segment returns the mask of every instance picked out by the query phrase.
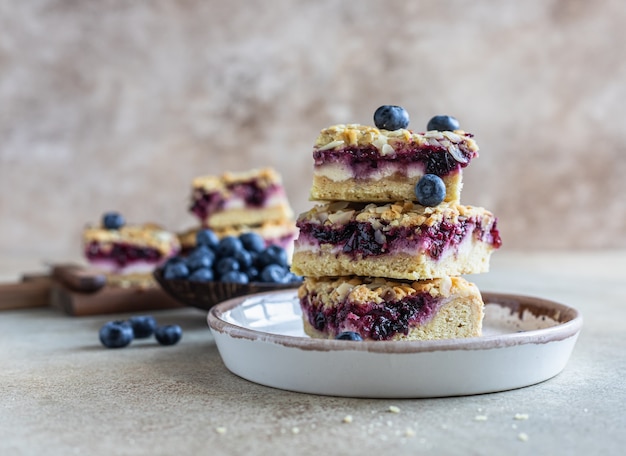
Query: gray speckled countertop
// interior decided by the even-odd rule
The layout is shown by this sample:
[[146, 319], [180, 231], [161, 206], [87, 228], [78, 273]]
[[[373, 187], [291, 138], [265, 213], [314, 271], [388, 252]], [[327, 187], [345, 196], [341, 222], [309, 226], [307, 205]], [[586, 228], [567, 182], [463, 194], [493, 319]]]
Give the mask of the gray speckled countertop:
[[[71, 318], [51, 307], [0, 312], [0, 455], [121, 454], [125, 455], [218, 454], [292, 455], [311, 454], [377, 454], [461, 454], [621, 454], [626, 445], [624, 406], [626, 402], [626, 332], [622, 323], [626, 320], [626, 252], [545, 253], [535, 254], [500, 251], [493, 256], [491, 273], [470, 277], [481, 289], [539, 296], [574, 306], [584, 313], [583, 329], [568, 365], [561, 374], [543, 383], [513, 391], [475, 396], [415, 400], [359, 399], [316, 396], [283, 391], [254, 384], [231, 374], [224, 366], [206, 324], [205, 312], [191, 308], [154, 312], [160, 323], [179, 323], [184, 329], [183, 339], [177, 346], [161, 347], [150, 341], [139, 341], [123, 350], [106, 350], [98, 343], [97, 330], [106, 321], [128, 315]], [[27, 259], [0, 261], [0, 277], [9, 278], [35, 262]], [[348, 414], [352, 422], [343, 422]]]

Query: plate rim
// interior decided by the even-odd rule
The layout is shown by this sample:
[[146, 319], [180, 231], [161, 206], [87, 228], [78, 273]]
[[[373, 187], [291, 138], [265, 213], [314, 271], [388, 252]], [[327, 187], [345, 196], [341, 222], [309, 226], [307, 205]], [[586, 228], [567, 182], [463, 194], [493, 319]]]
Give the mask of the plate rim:
[[575, 308], [549, 299], [527, 295], [487, 291], [481, 292], [485, 304], [496, 304], [511, 310], [511, 314], [520, 314], [525, 310], [550, 309], [565, 321], [559, 320], [559, 324], [546, 328], [503, 334], [460, 339], [409, 341], [351, 341], [327, 339], [318, 339], [280, 334], [270, 333], [237, 325], [222, 318], [225, 313], [241, 305], [248, 300], [279, 294], [293, 293], [297, 290], [286, 289], [251, 294], [227, 300], [214, 306], [208, 311], [207, 320], [211, 332], [215, 331], [233, 338], [273, 343], [292, 348], [316, 351], [330, 351], [353, 350], [375, 353], [404, 353], [408, 354], [428, 352], [456, 350], [484, 350], [530, 344], [541, 344], [568, 339], [577, 335], [582, 328], [583, 318], [581, 312]]

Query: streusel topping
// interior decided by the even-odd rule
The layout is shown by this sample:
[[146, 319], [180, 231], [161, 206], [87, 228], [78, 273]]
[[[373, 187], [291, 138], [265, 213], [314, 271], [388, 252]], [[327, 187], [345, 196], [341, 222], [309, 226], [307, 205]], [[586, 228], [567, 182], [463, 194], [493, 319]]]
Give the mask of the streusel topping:
[[325, 306], [335, 306], [337, 302], [348, 300], [355, 303], [378, 303], [398, 301], [408, 296], [419, 294], [428, 294], [433, 297], [448, 297], [452, 294], [463, 294], [474, 289], [475, 285], [460, 277], [446, 277], [428, 280], [406, 282], [376, 277], [349, 277], [316, 279], [308, 276], [299, 290], [300, 299], [306, 295], [315, 294], [317, 300]]
[[244, 184], [248, 182], [254, 181], [259, 188], [267, 188], [276, 185], [281, 185], [282, 181], [280, 176], [273, 168], [264, 168], [260, 169], [256, 169], [243, 172], [226, 172], [220, 175], [201, 176], [193, 179], [192, 184], [193, 188], [201, 188], [210, 191], [226, 191], [230, 187], [237, 184]]
[[154, 224], [150, 223], [143, 225], [124, 226], [119, 229], [115, 230], [106, 229], [101, 227], [88, 227], [83, 232], [83, 239], [85, 243], [96, 242], [102, 244], [111, 243], [124, 243], [141, 246], [154, 248], [167, 254], [173, 250], [181, 248], [178, 239], [175, 234], [165, 230]]
[[339, 124], [323, 129], [320, 133], [315, 143], [315, 150], [322, 151], [332, 149], [339, 149], [350, 146], [355, 147], [373, 145], [382, 156], [394, 153], [397, 149], [404, 148], [408, 145], [415, 147], [432, 147], [445, 149], [454, 157], [466, 162], [467, 158], [458, 152], [460, 147], [477, 154], [479, 149], [471, 134], [462, 130], [448, 131], [430, 131], [423, 133], [416, 133], [406, 129], [400, 129], [392, 131], [382, 130], [375, 127], [356, 124]]
[[493, 215], [483, 208], [450, 203], [445, 203], [432, 207], [426, 207], [409, 201], [385, 204], [381, 205], [352, 203], [342, 201], [318, 205], [299, 216], [298, 222], [305, 222], [318, 223], [324, 225], [341, 225], [352, 221], [361, 222], [368, 222], [374, 224], [378, 221], [383, 224], [391, 226], [434, 226], [444, 220], [455, 224], [460, 217], [466, 218], [476, 216], [492, 219]]

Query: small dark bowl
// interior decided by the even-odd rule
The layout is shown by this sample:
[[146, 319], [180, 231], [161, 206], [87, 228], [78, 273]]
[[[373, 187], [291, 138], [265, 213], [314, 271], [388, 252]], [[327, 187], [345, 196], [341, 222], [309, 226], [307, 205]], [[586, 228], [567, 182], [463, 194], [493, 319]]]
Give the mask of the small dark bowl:
[[153, 271], [153, 276], [166, 293], [183, 304], [207, 310], [221, 302], [233, 298], [256, 293], [270, 291], [297, 288], [302, 282], [293, 282], [285, 284], [281, 284], [260, 282], [254, 282], [246, 284], [213, 281], [209, 282], [194, 282], [183, 279], [165, 279], [163, 275], [163, 268], [158, 268]]

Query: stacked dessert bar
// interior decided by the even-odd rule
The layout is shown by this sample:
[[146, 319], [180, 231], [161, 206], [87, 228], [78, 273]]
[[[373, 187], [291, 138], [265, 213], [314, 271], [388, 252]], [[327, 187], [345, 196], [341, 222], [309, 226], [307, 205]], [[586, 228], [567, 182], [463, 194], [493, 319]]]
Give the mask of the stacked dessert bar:
[[297, 231], [291, 208], [280, 176], [272, 167], [241, 172], [227, 172], [220, 175], [211, 175], [198, 177], [193, 179], [190, 210], [199, 220], [201, 225], [178, 235], [184, 251], [194, 249], [197, 230], [210, 227], [220, 239], [227, 236], [237, 236], [246, 232], [254, 232], [260, 235], [268, 245], [274, 244], [285, 248], [290, 255], [293, 248], [293, 242]]
[[478, 148], [471, 134], [460, 129], [457, 120], [449, 116], [436, 116], [429, 122], [426, 133], [416, 133], [408, 129], [408, 115], [402, 107], [382, 105], [373, 116], [376, 127], [353, 124], [331, 126], [320, 133], [313, 150], [314, 166], [311, 198], [319, 204], [297, 218], [299, 234], [294, 244], [292, 271], [306, 279], [298, 290], [305, 332], [312, 337], [364, 340], [412, 340], [472, 337], [482, 335], [483, 302], [478, 288], [460, 276], [488, 271], [490, 254], [501, 245], [496, 218], [484, 208], [461, 205], [462, 171], [478, 154]]

